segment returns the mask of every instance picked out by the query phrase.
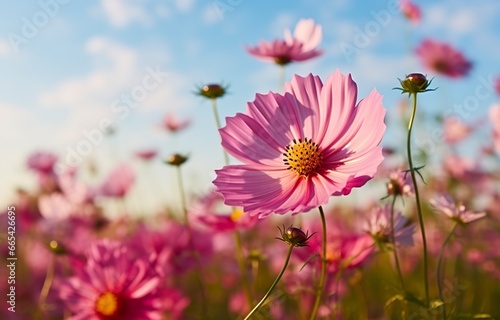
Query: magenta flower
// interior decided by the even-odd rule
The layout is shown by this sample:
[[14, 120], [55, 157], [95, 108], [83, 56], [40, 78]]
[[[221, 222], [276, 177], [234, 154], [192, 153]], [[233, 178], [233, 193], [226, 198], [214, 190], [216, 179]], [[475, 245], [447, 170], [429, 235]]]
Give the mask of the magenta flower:
[[413, 246], [413, 234], [415, 230], [415, 226], [412, 224], [408, 224], [408, 219], [399, 212], [394, 212], [394, 239], [392, 239], [391, 222], [391, 211], [390, 206], [387, 205], [382, 208], [380, 207], [375, 208], [372, 212], [370, 218], [366, 223], [365, 227], [365, 231], [370, 234], [376, 243], [383, 245], [389, 242], [398, 245]]
[[[328, 272], [335, 273], [341, 268], [350, 269], [358, 267], [367, 261], [374, 249], [373, 240], [368, 234], [356, 231], [351, 228], [342, 221], [338, 220], [334, 222], [330, 222], [327, 228], [328, 229], [326, 251], [327, 268]], [[314, 254], [321, 256], [322, 251], [321, 236], [313, 236], [308, 241], [308, 246], [303, 248], [307, 250], [297, 250], [297, 255], [306, 262]], [[308, 230], [318, 230], [322, 227], [316, 220], [312, 225], [307, 227]], [[317, 267], [320, 267], [320, 259], [316, 259]]]
[[463, 54], [448, 44], [429, 39], [425, 39], [416, 50], [416, 53], [420, 58], [425, 67], [439, 74], [447, 76], [451, 78], [458, 78], [467, 76], [473, 65], [470, 61], [465, 58]]
[[405, 15], [408, 20], [414, 24], [418, 24], [420, 22], [421, 18], [421, 11], [419, 7], [415, 4], [409, 0], [401, 0], [400, 3], [400, 8], [401, 12]]
[[497, 94], [499, 94], [500, 96], [500, 77], [497, 77], [495, 81], [494, 88], [496, 90]]
[[398, 196], [413, 196], [414, 194], [413, 182], [412, 182], [410, 174], [407, 172], [399, 170], [396, 170], [389, 173], [389, 181], [387, 184], [387, 191], [389, 195]]
[[135, 152], [135, 156], [140, 159], [145, 161], [149, 161], [156, 157], [158, 153], [156, 150], [152, 149], [145, 149]]
[[58, 159], [57, 155], [49, 152], [35, 152], [28, 157], [27, 163], [29, 168], [41, 174], [49, 174], [53, 172], [54, 165], [55, 165]]
[[180, 131], [186, 128], [191, 124], [191, 120], [189, 119], [183, 120], [179, 120], [174, 114], [170, 113], [166, 114], [160, 126], [167, 131], [173, 133]]
[[32, 154], [28, 157], [27, 164], [28, 168], [36, 172], [39, 187], [46, 192], [49, 193], [57, 190], [57, 183], [54, 171], [54, 167], [58, 159], [58, 158], [55, 154], [48, 152], [40, 151]]
[[226, 207], [225, 212], [219, 212], [217, 209], [223, 205], [223, 198], [221, 194], [212, 190], [206, 195], [193, 204], [189, 211], [188, 216], [196, 217], [197, 220], [214, 232], [219, 232], [232, 231], [238, 229], [246, 229], [251, 227], [259, 220], [256, 218], [244, 213], [242, 209], [237, 207], [233, 208]]
[[286, 83], [284, 95], [271, 93], [265, 95], [257, 94], [255, 100], [247, 104], [247, 113], [226, 118], [227, 126], [221, 129], [222, 145], [226, 151], [244, 164], [230, 165], [216, 171], [217, 175], [214, 183], [222, 194], [227, 205], [240, 206], [249, 214], [264, 217], [274, 212], [280, 214], [305, 212], [327, 203], [331, 195], [348, 195], [353, 188], [362, 186], [372, 178], [383, 158], [379, 144], [385, 131], [384, 117], [385, 111], [382, 105], [382, 96], [375, 90], [357, 104], [357, 86], [350, 75], [346, 76], [337, 71], [329, 77], [324, 86], [318, 76], [309, 75], [305, 78], [295, 75], [291, 83]]
[[482, 218], [486, 216], [486, 212], [475, 212], [468, 210], [466, 210], [465, 206], [460, 203], [456, 204], [453, 200], [449, 195], [442, 195], [435, 199], [430, 200], [430, 203], [434, 210], [441, 213], [446, 215], [449, 218], [460, 224], [466, 224], [477, 220]]
[[468, 137], [473, 130], [472, 126], [466, 124], [460, 120], [456, 118], [446, 118], [444, 121], [444, 140], [449, 144], [455, 144], [463, 140]]
[[133, 168], [128, 164], [124, 163], [117, 166], [108, 176], [104, 182], [99, 188], [99, 194], [103, 196], [112, 197], [124, 197], [134, 184], [135, 180], [135, 174]]
[[322, 38], [322, 28], [311, 19], [301, 19], [298, 23], [294, 31], [294, 35], [292, 36], [290, 30], [285, 30], [285, 39], [277, 39], [272, 42], [261, 41], [259, 45], [255, 47], [247, 47], [247, 52], [261, 60], [272, 62], [281, 65], [285, 65], [291, 62], [302, 61], [308, 60], [321, 55], [324, 51], [316, 49]]
[[498, 104], [491, 107], [490, 106], [489, 113], [489, 117], [493, 127], [493, 131], [492, 136], [493, 134], [494, 149], [495, 147], [496, 152], [500, 154], [500, 104]]
[[86, 266], [81, 270], [77, 270], [75, 275], [63, 281], [59, 286], [59, 296], [73, 315], [68, 319], [89, 319], [109, 320], [113, 319], [128, 320], [151, 319], [162, 319], [162, 301], [166, 298], [161, 295], [160, 285], [161, 278], [149, 268], [148, 261], [139, 258], [133, 259], [128, 255], [127, 248], [117, 242], [106, 240], [101, 240], [91, 246], [88, 254]]

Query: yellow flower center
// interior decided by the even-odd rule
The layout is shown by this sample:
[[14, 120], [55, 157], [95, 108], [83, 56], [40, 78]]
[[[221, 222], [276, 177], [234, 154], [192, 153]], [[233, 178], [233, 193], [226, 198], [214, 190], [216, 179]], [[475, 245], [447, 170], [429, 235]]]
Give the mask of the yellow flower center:
[[325, 261], [326, 260], [329, 263], [333, 263], [339, 261], [341, 258], [340, 251], [335, 249], [331, 249], [327, 248], [326, 257]]
[[238, 208], [234, 208], [230, 216], [231, 220], [234, 222], [238, 221], [243, 215], [244, 213], [242, 209]]
[[118, 300], [115, 294], [114, 294], [110, 292], [103, 293], [105, 294], [100, 295], [95, 304], [96, 311], [102, 315], [106, 316], [110, 316], [115, 315], [118, 309]]
[[282, 155], [284, 155], [284, 163], [287, 167], [287, 169], [293, 171], [299, 175], [307, 176], [316, 172], [322, 166], [323, 158], [318, 146], [316, 143], [309, 139], [305, 138], [303, 142], [301, 139], [293, 140], [293, 145], [286, 146], [286, 152]]

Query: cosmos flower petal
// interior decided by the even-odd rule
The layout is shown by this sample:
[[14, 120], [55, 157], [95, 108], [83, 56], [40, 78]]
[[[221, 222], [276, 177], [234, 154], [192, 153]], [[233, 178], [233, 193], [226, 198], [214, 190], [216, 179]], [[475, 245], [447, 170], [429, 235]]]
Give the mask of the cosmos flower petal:
[[[283, 95], [272, 93], [265, 95], [257, 95], [255, 101], [248, 104], [247, 115], [239, 114], [234, 117], [242, 119], [237, 122], [229, 119], [227, 126], [222, 131], [223, 146], [244, 163], [240, 165], [230, 165], [216, 171], [217, 177], [214, 181], [218, 191], [223, 195], [227, 205], [240, 206], [249, 214], [264, 217], [274, 212], [280, 214], [305, 212], [327, 203], [331, 195], [348, 194], [352, 188], [361, 186], [372, 178], [383, 158], [382, 148], [378, 146], [385, 130], [384, 119], [385, 111], [381, 103], [381, 97], [375, 90], [363, 101], [356, 105], [357, 88], [350, 75], [344, 76], [338, 70], [327, 79], [326, 85], [322, 87], [320, 78], [310, 75], [304, 78], [295, 76]], [[267, 134], [270, 142], [254, 143]], [[260, 148], [269, 148], [273, 150], [252, 152], [256, 145]], [[244, 123], [247, 127], [245, 133], [240, 133]], [[236, 131], [235, 138], [229, 134]]]
[[301, 77], [295, 74], [291, 82], [286, 84], [285, 91], [293, 95], [298, 102], [299, 103], [297, 112], [303, 124], [303, 130], [304, 136], [315, 141], [317, 140], [317, 130], [320, 126], [320, 119], [323, 117], [322, 112], [327, 110], [320, 108], [320, 96], [323, 85], [320, 78], [311, 74], [306, 77]]
[[297, 24], [294, 33], [294, 38], [303, 43], [303, 50], [307, 51], [314, 50], [320, 43], [322, 39], [322, 27], [316, 24], [313, 19], [301, 19]]
[[226, 126], [219, 131], [222, 138], [222, 145], [229, 154], [239, 160], [248, 159], [257, 164], [261, 164], [265, 163], [271, 165], [277, 161], [274, 160], [281, 156], [284, 147], [283, 142], [280, 144], [274, 139], [262, 125], [247, 115], [239, 114], [235, 116], [226, 118]]
[[327, 146], [344, 135], [348, 130], [354, 119], [357, 94], [357, 87], [350, 75], [344, 76], [338, 69], [327, 79], [321, 92], [321, 107], [326, 111], [318, 129], [318, 139], [317, 143], [322, 146]]

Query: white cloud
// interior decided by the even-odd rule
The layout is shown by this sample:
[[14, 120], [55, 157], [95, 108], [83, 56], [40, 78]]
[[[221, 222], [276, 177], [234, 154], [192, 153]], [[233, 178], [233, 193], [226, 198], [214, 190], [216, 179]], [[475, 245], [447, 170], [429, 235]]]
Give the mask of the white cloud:
[[454, 2], [448, 2], [431, 5], [427, 7], [423, 15], [424, 19], [422, 26], [428, 31], [444, 30], [450, 37], [459, 37], [465, 35], [470, 35], [477, 34], [485, 30], [490, 30], [489, 25], [497, 19], [500, 8], [497, 2], [489, 2], [488, 1], [475, 3], [471, 2], [464, 2], [458, 5]]
[[145, 10], [141, 3], [136, 3], [139, 1], [123, 0], [101, 0], [101, 8], [104, 13], [109, 20], [109, 22], [112, 26], [120, 28], [120, 27], [124, 27], [133, 22], [140, 22], [147, 25], [151, 23], [151, 18]]
[[223, 13], [218, 11], [221, 10], [217, 8], [214, 3], [213, 3], [206, 6], [205, 7], [203, 11], [203, 22], [206, 24], [213, 24], [215, 23], [223, 20]]
[[137, 64], [137, 54], [134, 50], [105, 38], [97, 37], [89, 40], [86, 45], [86, 52], [93, 56], [102, 66], [96, 69], [84, 76], [65, 80], [52, 91], [42, 94], [39, 100], [40, 104], [45, 107], [70, 107], [79, 108], [83, 104], [88, 103], [90, 98], [105, 99], [118, 93], [121, 88], [129, 81], [133, 74]]
[[174, 0], [175, 5], [178, 10], [182, 12], [190, 12], [194, 5], [194, 0]]
[[0, 56], [8, 56], [12, 54], [13, 52], [12, 47], [8, 41], [0, 39]]

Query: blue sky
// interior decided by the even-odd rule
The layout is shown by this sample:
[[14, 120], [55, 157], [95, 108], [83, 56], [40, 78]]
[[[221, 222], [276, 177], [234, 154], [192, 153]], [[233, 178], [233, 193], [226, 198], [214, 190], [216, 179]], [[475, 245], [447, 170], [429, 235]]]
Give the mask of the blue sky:
[[[35, 182], [25, 165], [27, 155], [36, 150], [48, 150], [59, 154], [63, 162], [69, 148], [75, 148], [86, 136], [81, 132], [98, 129], [101, 119], [110, 119], [117, 130], [116, 135], [93, 147], [89, 155], [82, 158], [82, 163], [95, 159], [104, 173], [118, 162], [131, 160], [132, 151], [148, 147], [158, 148], [163, 158], [173, 152], [190, 153], [191, 157], [185, 168], [188, 189], [198, 193], [207, 189], [214, 176], [213, 170], [222, 166], [223, 160], [209, 102], [192, 94], [198, 84], [222, 82], [230, 85], [230, 94], [219, 101], [219, 111], [222, 117], [245, 111], [246, 102], [251, 101], [257, 92], [277, 91], [279, 74], [276, 66], [256, 60], [244, 52], [245, 45], [255, 45], [261, 39], [281, 38], [285, 28], [293, 29], [299, 18], [312, 18], [322, 26], [324, 55], [312, 61], [287, 66], [286, 77], [287, 81], [295, 73], [303, 75], [313, 73], [325, 78], [337, 68], [343, 72], [352, 74], [359, 87], [359, 97], [363, 97], [375, 87], [382, 95], [391, 121], [402, 95], [392, 89], [405, 74], [417, 71], [433, 75], [424, 69], [411, 51], [423, 38], [430, 37], [447, 42], [460, 49], [475, 65], [468, 79], [451, 81], [438, 77], [433, 81], [441, 90], [421, 98], [422, 107], [431, 113], [438, 114], [475, 97], [475, 89], [500, 74], [500, 4], [497, 0], [469, 1], [415, 1], [422, 9], [423, 19], [420, 25], [411, 26], [400, 13], [390, 11], [396, 1], [268, 1], [230, 0], [211, 1], [191, 0], [98, 0], [92, 1], [43, 0], [9, 2], [0, 13], [0, 139], [3, 164], [1, 168], [0, 203], [8, 204], [16, 185], [31, 189]], [[141, 85], [152, 69], [156, 71], [159, 81], [153, 82], [144, 99], [126, 115], [113, 109], [115, 102]], [[193, 118], [192, 128], [175, 136], [170, 136], [155, 127], [166, 112], [173, 112], [181, 118]], [[157, 162], [152, 169], [164, 201], [174, 200], [173, 171]], [[491, 90], [479, 101], [479, 107], [462, 118], [467, 123], [486, 116], [488, 107], [499, 99]], [[363, 32], [365, 41], [352, 55], [345, 55], [341, 48], [355, 43]], [[393, 134], [383, 141], [389, 145], [398, 143]], [[424, 131], [415, 139], [426, 140], [428, 131]], [[147, 179], [140, 177], [140, 185], [152, 184]]]

